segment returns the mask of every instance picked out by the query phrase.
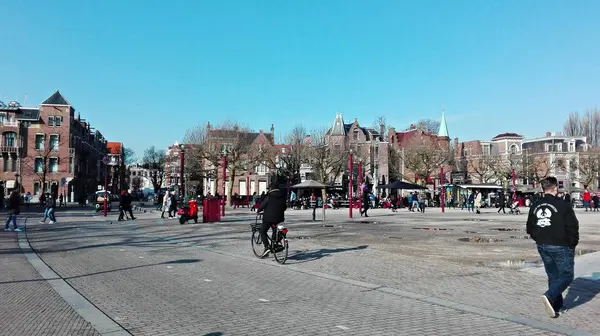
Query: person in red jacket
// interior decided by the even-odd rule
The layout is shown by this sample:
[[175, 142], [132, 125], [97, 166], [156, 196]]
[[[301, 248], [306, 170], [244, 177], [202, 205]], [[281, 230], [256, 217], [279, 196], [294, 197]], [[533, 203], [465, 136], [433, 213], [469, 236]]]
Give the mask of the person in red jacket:
[[590, 209], [591, 195], [587, 188], [586, 188], [583, 193], [583, 205], [585, 209], [585, 211], [589, 211], [587, 210]]

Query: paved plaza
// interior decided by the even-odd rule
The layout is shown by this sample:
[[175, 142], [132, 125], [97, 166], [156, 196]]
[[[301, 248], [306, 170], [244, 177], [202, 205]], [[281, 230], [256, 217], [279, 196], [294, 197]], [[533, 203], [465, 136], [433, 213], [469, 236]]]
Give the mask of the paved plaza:
[[[577, 257], [577, 277], [565, 300], [574, 308], [558, 319], [550, 319], [545, 315], [539, 297], [545, 291], [546, 279], [540, 272], [534, 242], [524, 238], [525, 215], [498, 215], [491, 209], [479, 216], [452, 209], [443, 214], [437, 208], [423, 214], [405, 211], [373, 210], [370, 217], [348, 218], [348, 209], [327, 211], [327, 222], [310, 222], [312, 212], [288, 210], [286, 215], [290, 241], [290, 258], [284, 266], [271, 259], [258, 260], [251, 253], [249, 224], [255, 218], [246, 208], [227, 213], [223, 223], [181, 225], [175, 220], [161, 220], [158, 213], [140, 213], [137, 221], [117, 222], [114, 213], [108, 219], [90, 215], [59, 218], [59, 225], [43, 225], [29, 220], [26, 234], [2, 233], [0, 240], [3, 270], [0, 274], [0, 295], [8, 299], [1, 308], [0, 335], [259, 335], [274, 333], [306, 335], [592, 335], [600, 333], [599, 300], [593, 298], [599, 292], [600, 248], [600, 214], [578, 212], [581, 225], [581, 256]], [[29, 262], [34, 256], [49, 268], [44, 277], [55, 276], [57, 280], [45, 281]], [[22, 248], [28, 242], [35, 252], [25, 257], [19, 248], [19, 240]], [[61, 297], [70, 288], [75, 292]]]

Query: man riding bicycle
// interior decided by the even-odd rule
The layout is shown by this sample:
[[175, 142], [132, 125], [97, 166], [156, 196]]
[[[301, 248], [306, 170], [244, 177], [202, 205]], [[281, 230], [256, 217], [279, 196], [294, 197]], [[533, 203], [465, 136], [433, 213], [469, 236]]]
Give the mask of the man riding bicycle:
[[262, 223], [259, 230], [262, 241], [265, 249], [261, 257], [266, 257], [270, 252], [268, 236], [268, 231], [271, 226], [276, 226], [285, 221], [284, 214], [287, 208], [286, 198], [286, 194], [279, 189], [279, 182], [276, 178], [269, 187], [269, 191], [257, 210], [258, 215], [262, 213]]

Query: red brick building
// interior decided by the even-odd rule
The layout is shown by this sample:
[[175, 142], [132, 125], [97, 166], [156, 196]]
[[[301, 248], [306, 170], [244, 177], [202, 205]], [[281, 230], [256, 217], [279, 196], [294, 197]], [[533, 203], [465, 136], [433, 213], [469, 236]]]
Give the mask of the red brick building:
[[94, 192], [103, 181], [104, 168], [101, 161], [106, 154], [106, 141], [100, 132], [92, 128], [89, 122], [75, 115], [75, 108], [57, 91], [37, 107], [22, 107], [18, 102], [0, 103], [0, 131], [2, 135], [0, 149], [2, 153], [0, 168], [0, 181], [3, 185], [5, 194], [17, 188], [22, 193], [30, 192], [34, 196], [34, 200], [43, 192], [63, 193], [69, 201], [78, 199]]

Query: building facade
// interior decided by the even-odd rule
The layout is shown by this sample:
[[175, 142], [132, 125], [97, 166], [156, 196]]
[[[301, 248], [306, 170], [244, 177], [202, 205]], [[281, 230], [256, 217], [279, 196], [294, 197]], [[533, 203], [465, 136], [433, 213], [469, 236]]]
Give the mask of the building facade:
[[[382, 135], [385, 131], [381, 125], [380, 130], [368, 127], [362, 127], [356, 118], [352, 123], [345, 123], [342, 114], [338, 113], [331, 127], [327, 133], [327, 145], [333, 152], [352, 153], [354, 162], [362, 164], [365, 181], [375, 187], [380, 184], [389, 181], [389, 176], [388, 157], [389, 143], [384, 139]], [[343, 179], [341, 175], [334, 184], [344, 187], [342, 184]], [[347, 167], [345, 170], [347, 176]]]
[[106, 154], [106, 140], [99, 131], [93, 129], [88, 122], [75, 115], [75, 110], [58, 90], [37, 107], [22, 107], [18, 102], [0, 103], [0, 131], [2, 135], [0, 150], [2, 151], [2, 169], [0, 179], [3, 183], [6, 192], [17, 189], [21, 193], [31, 193], [35, 199], [44, 192], [63, 193], [68, 201], [76, 200], [94, 192], [101, 183], [105, 169], [101, 161]]

